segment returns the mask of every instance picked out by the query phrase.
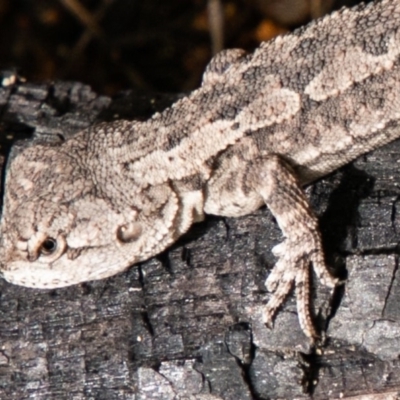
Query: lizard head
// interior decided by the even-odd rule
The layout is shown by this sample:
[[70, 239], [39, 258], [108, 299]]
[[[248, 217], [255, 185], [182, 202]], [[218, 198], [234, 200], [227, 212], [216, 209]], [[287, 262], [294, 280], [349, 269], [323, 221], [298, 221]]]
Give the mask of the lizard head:
[[[24, 147], [10, 156], [6, 176], [3, 214], [0, 229], [1, 238], [0, 257], [0, 271], [5, 279], [18, 285], [41, 288], [52, 288], [66, 286], [89, 280], [100, 279], [116, 274], [132, 264], [144, 258], [148, 258], [154, 254], [143, 249], [144, 243], [148, 246], [151, 241], [144, 239], [144, 229], [145, 221], [139, 221], [139, 212], [130, 206], [122, 210], [104, 197], [99, 194], [97, 188], [86, 169], [80, 165], [80, 161], [60, 146], [53, 146], [41, 143]], [[150, 227], [146, 232], [155, 239], [158, 233]]]

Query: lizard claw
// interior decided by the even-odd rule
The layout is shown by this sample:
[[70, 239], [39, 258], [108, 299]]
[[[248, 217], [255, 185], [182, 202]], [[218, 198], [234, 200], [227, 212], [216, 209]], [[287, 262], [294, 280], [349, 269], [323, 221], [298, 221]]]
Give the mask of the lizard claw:
[[272, 294], [265, 308], [263, 321], [268, 327], [272, 327], [272, 320], [278, 309], [282, 304], [293, 287], [295, 288], [299, 321], [302, 329], [307, 336], [314, 339], [320, 336], [315, 329], [310, 312], [310, 266], [313, 267], [317, 275], [326, 286], [334, 286], [339, 282], [337, 278], [332, 277], [325, 264], [322, 250], [318, 244], [305, 238], [301, 238], [302, 240], [291, 241], [287, 239], [274, 248], [274, 254], [279, 256], [278, 260], [266, 281], [266, 287]]

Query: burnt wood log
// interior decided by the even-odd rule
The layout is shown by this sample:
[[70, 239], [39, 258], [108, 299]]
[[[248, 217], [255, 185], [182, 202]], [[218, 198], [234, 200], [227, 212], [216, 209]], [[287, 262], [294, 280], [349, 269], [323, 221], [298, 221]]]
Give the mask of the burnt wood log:
[[[312, 204], [319, 216], [328, 261], [338, 274], [347, 278], [346, 284], [332, 292], [314, 282], [315, 289], [313, 302], [319, 327], [327, 330], [327, 338], [320, 347], [312, 346], [299, 328], [294, 297], [290, 297], [278, 315], [273, 329], [269, 330], [261, 323], [260, 314], [269, 297], [264, 282], [275, 261], [271, 248], [282, 240], [281, 234], [269, 210], [264, 208], [251, 215], [236, 219], [211, 217], [193, 227], [181, 240], [159, 256], [108, 279], [55, 290], [33, 290], [0, 281], [0, 399], [7, 399], [227, 399], [283, 399], [304, 398], [325, 399], [381, 393], [382, 399], [400, 390], [400, 286], [398, 269], [400, 156], [400, 140], [357, 160], [307, 189]], [[142, 119], [170, 104], [177, 96], [143, 95], [127, 92], [114, 99], [97, 95], [88, 86], [72, 82], [38, 83], [20, 83], [0, 88], [0, 136], [3, 161], [13, 140], [39, 135], [46, 137], [59, 134], [69, 135], [98, 122], [117, 118]]]

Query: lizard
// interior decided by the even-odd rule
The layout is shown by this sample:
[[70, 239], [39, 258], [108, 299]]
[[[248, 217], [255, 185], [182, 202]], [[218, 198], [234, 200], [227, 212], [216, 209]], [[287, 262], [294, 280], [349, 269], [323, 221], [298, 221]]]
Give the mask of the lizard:
[[383, 0], [337, 11], [293, 32], [263, 43], [251, 53], [238, 49], [225, 50], [215, 56], [205, 70], [200, 87], [146, 121], [117, 120], [94, 125], [67, 138], [59, 134], [59, 140], [50, 142], [37, 138], [15, 144], [7, 162], [3, 211], [1, 220], [0, 269], [2, 276], [11, 283], [36, 288], [57, 288], [112, 276], [163, 251], [208, 214], [236, 217], [252, 213], [264, 204], [270, 209], [283, 234], [283, 241], [272, 250], [278, 260], [266, 280], [266, 287], [271, 294], [263, 313], [263, 322], [270, 326], [279, 308], [294, 286], [300, 327], [311, 340], [320, 337], [311, 317], [310, 290], [310, 275], [313, 270], [322, 283], [332, 288], [341, 283], [330, 271], [326, 264], [317, 219], [302, 188], [363, 154], [400, 137], [400, 0]]

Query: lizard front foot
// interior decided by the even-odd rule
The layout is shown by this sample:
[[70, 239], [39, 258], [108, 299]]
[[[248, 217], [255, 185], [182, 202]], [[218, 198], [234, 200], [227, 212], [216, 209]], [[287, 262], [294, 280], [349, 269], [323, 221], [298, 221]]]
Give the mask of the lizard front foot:
[[287, 239], [273, 249], [273, 252], [279, 259], [266, 281], [266, 287], [272, 294], [265, 308], [263, 316], [265, 324], [270, 327], [272, 326], [273, 317], [293, 287], [295, 288], [299, 323], [304, 333], [311, 338], [317, 338], [319, 335], [316, 330], [310, 312], [310, 280], [311, 265], [316, 273], [316, 274], [323, 284], [330, 287], [334, 287], [339, 283], [338, 279], [331, 276], [325, 265], [322, 249], [315, 241], [319, 237], [301, 237], [294, 241]]
[[266, 281], [266, 288], [273, 293], [264, 311], [264, 322], [271, 327], [274, 315], [285, 299], [294, 285], [295, 290], [299, 322], [304, 333], [311, 338], [319, 337], [313, 323], [310, 311], [310, 275], [311, 266], [320, 280], [325, 286], [334, 287], [339, 283], [337, 278], [332, 277], [325, 263], [317, 220], [309, 205], [306, 197], [298, 182], [295, 174], [291, 167], [278, 156], [271, 156], [256, 164], [251, 176], [256, 188], [275, 217], [286, 239], [274, 248], [273, 252], [278, 257], [278, 261]]

